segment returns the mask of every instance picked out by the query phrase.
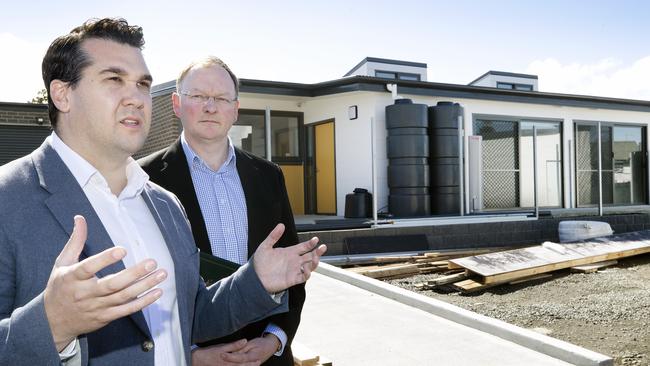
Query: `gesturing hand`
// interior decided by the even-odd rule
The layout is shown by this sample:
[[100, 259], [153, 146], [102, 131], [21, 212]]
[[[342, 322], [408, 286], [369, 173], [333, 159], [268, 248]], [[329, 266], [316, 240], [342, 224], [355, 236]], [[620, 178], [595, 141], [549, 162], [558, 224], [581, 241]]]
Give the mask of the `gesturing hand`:
[[124, 258], [126, 254], [125, 248], [113, 247], [79, 262], [79, 257], [83, 249], [87, 236], [87, 227], [85, 219], [81, 216], [75, 216], [73, 233], [56, 260], [44, 293], [44, 305], [46, 314], [57, 349], [60, 351], [80, 334], [91, 332], [104, 326], [114, 320], [139, 311], [157, 300], [162, 294], [162, 289], [155, 289], [143, 294], [164, 280], [168, 274], [163, 269], [156, 270], [157, 265], [154, 260], [148, 259], [118, 273], [98, 279], [95, 275], [100, 270]]
[[279, 292], [297, 284], [305, 282], [309, 278], [312, 271], [318, 266], [320, 257], [324, 254], [327, 249], [325, 245], [321, 245], [316, 248], [319, 239], [315, 237], [307, 241], [285, 248], [273, 248], [274, 244], [280, 239], [284, 231], [284, 224], [278, 224], [258, 247], [253, 257], [253, 263], [257, 274], [266, 290], [270, 293], [274, 293]]

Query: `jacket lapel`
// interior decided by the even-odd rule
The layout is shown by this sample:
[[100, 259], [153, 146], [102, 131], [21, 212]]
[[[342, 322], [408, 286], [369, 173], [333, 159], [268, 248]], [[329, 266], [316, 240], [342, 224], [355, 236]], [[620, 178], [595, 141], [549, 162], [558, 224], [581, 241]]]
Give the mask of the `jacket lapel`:
[[179, 138], [167, 151], [163, 156], [161, 160], [160, 172], [166, 172], [160, 175], [165, 181], [169, 191], [173, 192], [181, 201], [192, 224], [192, 231], [197, 245], [201, 251], [208, 253], [212, 253], [208, 235], [204, 222], [204, 218], [202, 214], [191, 176], [190, 169], [187, 163], [187, 159], [183, 149]]
[[[34, 152], [33, 161], [42, 187], [51, 193], [50, 197], [45, 200], [46, 205], [69, 237], [72, 233], [75, 215], [82, 215], [86, 219], [88, 234], [80, 260], [100, 253], [114, 246], [108, 234], [85, 194], [70, 171], [47, 141], [39, 149]], [[122, 260], [106, 267], [97, 273], [97, 277], [101, 278], [107, 275], [119, 272], [125, 268]], [[150, 337], [150, 333], [142, 312], [136, 312], [130, 316], [143, 333]]]
[[265, 189], [262, 177], [258, 169], [251, 162], [249, 157], [239, 149], [235, 147], [236, 163], [237, 169], [244, 193], [246, 201], [249, 232], [248, 239], [248, 258], [252, 256], [260, 242], [257, 236], [260, 225], [265, 219], [259, 216], [265, 214], [257, 207], [265, 207], [264, 202], [270, 199], [264, 195]]
[[184, 261], [188, 259], [187, 255], [183, 255], [183, 241], [185, 241], [180, 235], [177, 225], [168, 203], [157, 195], [150, 187], [149, 185], [145, 185], [142, 195], [152, 215], [162, 234], [174, 265], [178, 309], [181, 322], [181, 330], [183, 334], [183, 339], [189, 339], [189, 326], [185, 320], [184, 314], [189, 314], [188, 298], [184, 292], [191, 288], [191, 284], [186, 281], [185, 270], [189, 263]]

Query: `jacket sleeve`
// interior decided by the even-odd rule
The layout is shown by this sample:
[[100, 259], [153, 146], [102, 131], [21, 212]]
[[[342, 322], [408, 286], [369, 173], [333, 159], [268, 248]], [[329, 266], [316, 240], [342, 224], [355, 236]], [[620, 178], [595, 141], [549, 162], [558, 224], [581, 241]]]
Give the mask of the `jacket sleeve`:
[[255, 322], [277, 313], [287, 311], [288, 307], [287, 295], [283, 295], [280, 303], [275, 302], [270, 295], [263, 287], [255, 272], [252, 260], [239, 268], [234, 274], [219, 281], [206, 289], [201, 279], [195, 304], [192, 337], [192, 342], [202, 342], [227, 335], [250, 323]]
[[15, 307], [16, 285], [16, 269], [13, 245], [0, 225], [0, 365], [60, 365], [60, 359], [53, 340], [44, 308], [43, 292], [22, 306]]

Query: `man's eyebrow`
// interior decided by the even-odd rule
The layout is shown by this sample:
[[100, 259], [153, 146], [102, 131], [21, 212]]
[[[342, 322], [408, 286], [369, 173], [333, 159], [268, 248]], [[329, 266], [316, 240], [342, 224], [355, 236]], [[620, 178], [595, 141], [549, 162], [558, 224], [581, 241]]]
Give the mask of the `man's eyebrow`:
[[126, 70], [123, 69], [118, 67], [108, 67], [100, 71], [100, 74], [111, 73], [117, 74], [119, 75], [123, 75], [127, 74]]
[[[119, 67], [109, 67], [100, 71], [100, 74], [107, 74], [107, 73], [120, 75], [123, 76], [127, 74], [128, 74], [127, 71]], [[153, 82], [153, 77], [149, 74], [144, 74], [138, 78], [138, 80], [143, 81]]]

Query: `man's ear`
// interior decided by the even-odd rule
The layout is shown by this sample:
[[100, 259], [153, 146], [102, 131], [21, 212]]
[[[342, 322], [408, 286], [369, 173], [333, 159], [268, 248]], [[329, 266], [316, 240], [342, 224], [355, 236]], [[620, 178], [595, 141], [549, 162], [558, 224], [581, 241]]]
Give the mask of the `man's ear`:
[[238, 115], [240, 104], [240, 103], [239, 99], [237, 99], [234, 106], [234, 120], [235, 122], [238, 121]]
[[49, 97], [60, 112], [65, 113], [69, 111], [70, 107], [69, 89], [69, 84], [60, 80], [56, 79], [51, 81], [50, 86], [50, 90]]
[[175, 114], [179, 119], [180, 117], [179, 113], [180, 111], [180, 96], [178, 93], [174, 92], [173, 94], [172, 92], [172, 104], [173, 110]]

